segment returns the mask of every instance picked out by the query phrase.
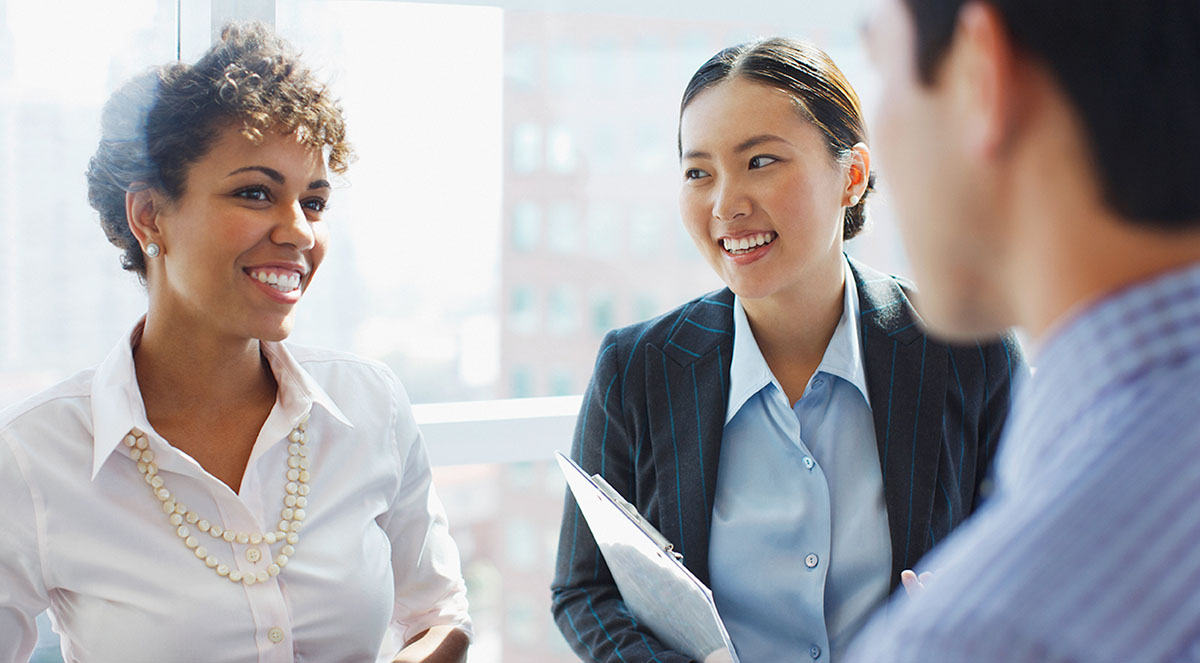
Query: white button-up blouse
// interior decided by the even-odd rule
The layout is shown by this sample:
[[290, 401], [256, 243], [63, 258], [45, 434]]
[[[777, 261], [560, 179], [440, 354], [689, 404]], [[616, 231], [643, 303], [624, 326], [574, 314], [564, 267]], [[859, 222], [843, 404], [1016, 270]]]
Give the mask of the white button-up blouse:
[[[448, 533], [444, 511], [432, 487], [430, 465], [403, 386], [385, 366], [345, 354], [263, 342], [263, 350], [278, 383], [277, 400], [258, 436], [237, 494], [155, 433], [146, 416], [131, 357], [142, 330], [141, 324], [99, 365], [0, 413], [0, 663], [27, 660], [36, 642], [35, 616], [49, 607], [67, 661], [108, 662], [319, 662], [389, 660], [405, 640], [434, 625], [453, 625], [471, 632], [457, 550]], [[196, 532], [207, 555], [241, 574], [267, 579], [247, 586], [220, 576], [184, 542], [122, 441], [133, 428], [144, 431], [161, 476], [173, 497], [213, 525], [241, 532], [277, 531], [288, 489], [289, 433], [307, 413], [308, 492], [302, 529], [283, 570], [263, 576], [288, 542], [239, 543]]]

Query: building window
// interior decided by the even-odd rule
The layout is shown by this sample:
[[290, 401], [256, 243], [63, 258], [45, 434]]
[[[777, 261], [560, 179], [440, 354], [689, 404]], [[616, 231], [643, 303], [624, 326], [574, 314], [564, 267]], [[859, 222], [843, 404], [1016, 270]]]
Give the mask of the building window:
[[526, 366], [515, 366], [511, 372], [511, 392], [510, 396], [513, 398], [521, 398], [532, 397], [534, 394], [534, 375], [532, 369]]
[[578, 159], [575, 138], [571, 130], [564, 126], [556, 126], [549, 131], [547, 142], [547, 157], [549, 170], [560, 173], [569, 173], [576, 168]]
[[648, 294], [640, 294], [635, 298], [634, 307], [634, 319], [640, 321], [650, 319], [659, 314], [658, 305], [654, 297]]
[[535, 331], [539, 325], [539, 316], [536, 290], [529, 286], [517, 286], [512, 289], [510, 316], [510, 326], [513, 331], [526, 333]]
[[531, 90], [537, 88], [539, 76], [539, 65], [536, 49], [528, 45], [510, 47], [505, 54], [504, 73], [506, 83], [517, 89]]
[[570, 202], [556, 202], [551, 208], [549, 216], [548, 241], [550, 247], [554, 252], [562, 254], [570, 254], [576, 252], [579, 247], [579, 227], [576, 208]]
[[550, 332], [554, 334], [563, 335], [575, 332], [579, 325], [578, 314], [578, 304], [576, 292], [571, 286], [561, 285], [551, 290], [549, 297], [547, 317], [548, 316], [547, 326]]
[[613, 256], [616, 252], [618, 241], [623, 233], [623, 228], [616, 210], [612, 205], [602, 203], [593, 205], [589, 208], [587, 227], [589, 249], [594, 257], [605, 258]]
[[574, 391], [574, 386], [572, 380], [572, 374], [569, 369], [562, 367], [558, 367], [553, 370], [550, 377], [550, 396], [563, 396], [572, 394]]
[[515, 126], [512, 132], [512, 169], [519, 174], [529, 174], [537, 171], [541, 166], [542, 134], [541, 129], [534, 123], [523, 123]]
[[634, 255], [643, 257], [661, 255], [660, 243], [662, 220], [654, 211], [642, 208], [634, 211], [631, 220], [630, 238]]
[[536, 249], [539, 243], [541, 230], [541, 211], [537, 203], [526, 201], [517, 204], [512, 210], [512, 242], [515, 249], [521, 251], [528, 251]]
[[613, 328], [615, 318], [614, 299], [610, 293], [594, 293], [592, 303], [592, 330], [598, 336], [602, 335]]

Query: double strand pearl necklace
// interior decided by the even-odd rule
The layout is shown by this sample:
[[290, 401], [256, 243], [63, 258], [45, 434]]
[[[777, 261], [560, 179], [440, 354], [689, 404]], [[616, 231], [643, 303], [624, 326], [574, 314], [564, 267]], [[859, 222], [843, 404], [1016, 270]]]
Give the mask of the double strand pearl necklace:
[[[306, 432], [308, 413], [288, 435], [288, 454], [284, 504], [276, 530], [269, 532], [237, 532], [209, 522], [175, 498], [166, 486], [156, 464], [145, 433], [134, 427], [123, 440], [144, 479], [162, 505], [162, 509], [180, 540], [194, 555], [219, 576], [247, 586], [264, 582], [280, 573], [294, 553], [307, 512], [309, 488], [309, 463]], [[200, 532], [226, 542], [252, 545], [284, 543], [268, 568], [255, 573], [244, 573], [221, 562], [204, 547], [188, 526], [193, 526]], [[250, 561], [257, 562], [257, 548], [247, 550]]]

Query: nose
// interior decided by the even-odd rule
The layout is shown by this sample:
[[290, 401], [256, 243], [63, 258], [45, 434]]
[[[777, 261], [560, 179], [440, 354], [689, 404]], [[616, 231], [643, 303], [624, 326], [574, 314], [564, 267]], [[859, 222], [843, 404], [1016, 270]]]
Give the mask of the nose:
[[281, 209], [279, 220], [272, 232], [271, 239], [277, 244], [289, 244], [302, 251], [306, 251], [314, 247], [316, 240], [311, 221], [309, 220], [299, 200], [284, 208]]
[[726, 222], [735, 220], [748, 215], [751, 210], [751, 202], [744, 189], [734, 178], [725, 178], [715, 189], [715, 196], [712, 203], [712, 214], [715, 219]]

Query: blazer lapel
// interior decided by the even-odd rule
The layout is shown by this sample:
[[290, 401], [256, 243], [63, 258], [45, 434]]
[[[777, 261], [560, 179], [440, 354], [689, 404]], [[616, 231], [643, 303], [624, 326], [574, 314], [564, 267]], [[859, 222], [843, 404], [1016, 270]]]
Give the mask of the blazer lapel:
[[678, 315], [663, 347], [648, 345], [646, 351], [646, 394], [659, 394], [662, 401], [649, 403], [648, 418], [657, 486], [655, 503], [648, 508], [661, 531], [684, 557], [685, 564], [703, 582], [708, 583], [708, 541], [722, 434], [728, 396], [728, 382], [733, 340], [732, 293], [726, 289], [696, 301]]
[[926, 550], [936, 484], [937, 468], [942, 441], [946, 370], [945, 352], [940, 344], [931, 344], [919, 326], [920, 318], [897, 280], [871, 269], [852, 259], [851, 264], [859, 292], [866, 372], [883, 478], [885, 500], [892, 543], [892, 587], [898, 584], [900, 571], [907, 568]]

